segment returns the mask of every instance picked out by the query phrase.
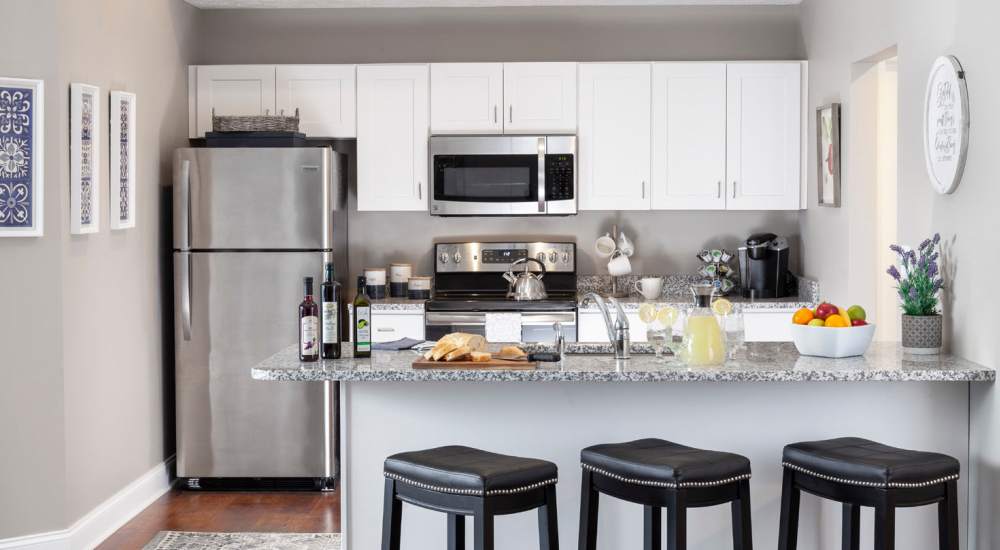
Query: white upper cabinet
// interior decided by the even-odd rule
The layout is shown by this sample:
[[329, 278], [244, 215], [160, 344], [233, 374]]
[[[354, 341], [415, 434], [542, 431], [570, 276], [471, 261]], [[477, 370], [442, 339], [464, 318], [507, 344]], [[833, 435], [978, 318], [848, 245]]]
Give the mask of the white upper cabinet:
[[645, 210], [650, 208], [651, 143], [650, 139], [651, 79], [649, 63], [586, 63], [579, 66], [579, 165], [580, 210]]
[[357, 148], [358, 210], [427, 210], [427, 195], [429, 115], [429, 69], [427, 65], [408, 64], [404, 65], [361, 65], [357, 69], [358, 107]]
[[278, 112], [283, 111], [287, 115], [293, 114], [298, 108], [300, 116], [300, 131], [311, 137], [328, 137], [347, 138], [356, 137], [355, 65], [278, 65], [276, 69], [276, 104]]
[[791, 210], [800, 208], [802, 123], [801, 104], [802, 99], [801, 68], [799, 62], [767, 63], [729, 63], [727, 70], [727, 208], [742, 210]]
[[652, 106], [652, 167], [652, 205], [653, 209], [706, 210], [726, 208], [725, 184], [726, 176], [726, 63], [690, 63], [653, 63]]
[[212, 131], [212, 113], [214, 109], [216, 115], [262, 115], [266, 112], [275, 113], [275, 67], [271, 65], [234, 65], [230, 66], [198, 66], [196, 70], [196, 133], [195, 137], [204, 137], [205, 133]]
[[505, 133], [512, 134], [550, 133], [559, 134], [571, 134], [577, 131], [577, 62], [532, 62], [528, 63], [507, 63], [503, 65], [504, 104], [502, 114]]
[[503, 63], [440, 63], [431, 65], [431, 134], [500, 134], [503, 130], [503, 122], [500, 111], [503, 106]]

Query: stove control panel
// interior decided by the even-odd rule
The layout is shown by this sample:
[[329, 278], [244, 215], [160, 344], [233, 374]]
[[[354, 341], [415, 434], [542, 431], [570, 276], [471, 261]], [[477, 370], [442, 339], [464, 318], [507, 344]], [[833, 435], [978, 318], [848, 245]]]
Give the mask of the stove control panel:
[[[441, 243], [435, 244], [435, 272], [455, 273], [470, 272], [506, 272], [513, 261], [525, 258], [533, 258], [542, 262], [548, 272], [574, 273], [576, 270], [575, 243], [560, 242], [496, 243]], [[529, 262], [531, 271], [540, 271], [535, 262]]]

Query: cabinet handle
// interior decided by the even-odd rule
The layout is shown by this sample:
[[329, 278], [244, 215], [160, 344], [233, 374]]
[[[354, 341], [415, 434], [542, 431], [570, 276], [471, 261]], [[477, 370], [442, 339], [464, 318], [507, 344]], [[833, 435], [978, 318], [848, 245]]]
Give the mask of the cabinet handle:
[[513, 121], [513, 107], [512, 103], [509, 107], [509, 122], [512, 123]]
[[721, 199], [722, 195], [722, 191], [721, 187], [722, 183], [720, 179], [718, 182], [717, 180], [717, 198]]
[[380, 327], [375, 329], [378, 332], [395, 332], [395, 330], [394, 328], [390, 328]]
[[644, 199], [646, 195], [646, 182], [644, 181], [642, 181], [642, 198]]
[[737, 188], [736, 190], [737, 182], [734, 180], [732, 184], [732, 198], [734, 199], [736, 198]]
[[494, 115], [494, 123], [498, 123], [498, 106], [496, 105], [494, 105], [493, 113]]
[[422, 182], [418, 182], [418, 199], [422, 199]]

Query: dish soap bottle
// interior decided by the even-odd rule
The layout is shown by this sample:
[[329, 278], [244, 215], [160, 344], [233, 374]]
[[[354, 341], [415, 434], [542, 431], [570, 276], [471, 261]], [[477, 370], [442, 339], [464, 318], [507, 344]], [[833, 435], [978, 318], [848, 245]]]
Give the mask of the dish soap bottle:
[[689, 365], [701, 366], [722, 365], [727, 357], [725, 338], [722, 329], [711, 308], [712, 299], [716, 291], [714, 285], [704, 283], [692, 285], [691, 289], [695, 300], [694, 307], [688, 312], [685, 322], [683, 337], [680, 353], [680, 358]]

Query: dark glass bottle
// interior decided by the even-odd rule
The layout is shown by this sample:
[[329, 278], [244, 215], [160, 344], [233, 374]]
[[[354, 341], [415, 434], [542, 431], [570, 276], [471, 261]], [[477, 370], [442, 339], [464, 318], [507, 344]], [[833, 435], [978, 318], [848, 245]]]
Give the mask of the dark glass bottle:
[[313, 277], [305, 277], [304, 282], [304, 298], [299, 307], [299, 355], [300, 361], [310, 362], [319, 360], [319, 335], [320, 329], [319, 306], [313, 299]]
[[340, 321], [341, 301], [341, 285], [335, 280], [334, 267], [333, 263], [327, 263], [325, 267], [325, 274], [324, 281], [321, 285], [322, 323], [322, 359], [336, 359], [341, 357], [341, 325]]
[[363, 276], [359, 276], [357, 294], [353, 302], [354, 314], [353, 337], [353, 355], [356, 357], [370, 357], [371, 353], [371, 338], [372, 334], [371, 319], [371, 302], [366, 291], [366, 278]]

